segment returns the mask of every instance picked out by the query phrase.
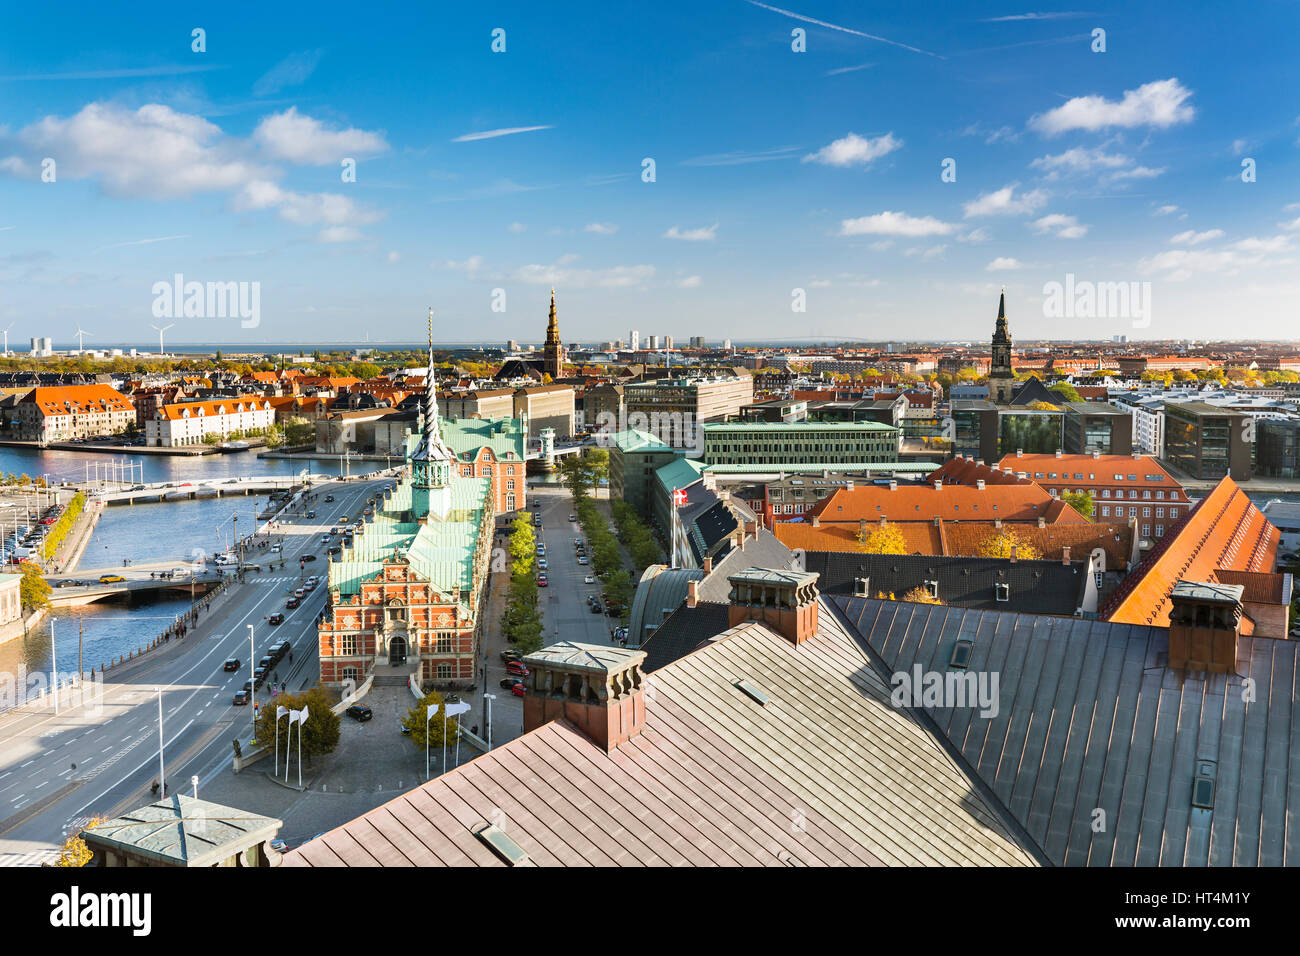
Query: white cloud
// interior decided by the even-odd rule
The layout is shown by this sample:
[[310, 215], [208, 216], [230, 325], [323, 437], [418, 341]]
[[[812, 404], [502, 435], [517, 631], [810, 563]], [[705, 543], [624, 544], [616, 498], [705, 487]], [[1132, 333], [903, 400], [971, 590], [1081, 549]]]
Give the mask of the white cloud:
[[1008, 257], [997, 257], [988, 264], [985, 268], [986, 271], [1008, 271], [1023, 269], [1023, 264], [1014, 258]]
[[1154, 216], [1159, 216], [1170, 215], [1179, 211], [1180, 207], [1172, 204], [1159, 206], [1152, 214]]
[[963, 206], [963, 218], [990, 215], [1019, 215], [1033, 213], [1046, 204], [1049, 194], [1040, 188], [1023, 194], [1016, 198], [1014, 193], [1019, 184], [1014, 183], [993, 192], [981, 194], [977, 199], [966, 202]]
[[265, 180], [256, 180], [246, 185], [236, 199], [236, 208], [243, 210], [275, 209], [283, 220], [299, 225], [353, 226], [372, 223], [384, 218], [382, 214], [358, 205], [349, 197], [335, 193], [323, 193], [303, 194], [285, 190], [276, 184]]
[[825, 165], [840, 167], [847, 167], [857, 165], [866, 165], [876, 159], [902, 147], [903, 141], [893, 136], [892, 132], [873, 139], [859, 136], [850, 131], [845, 137], [834, 141], [820, 150], [804, 157], [802, 162], [815, 162]]
[[878, 214], [841, 221], [840, 236], [871, 235], [881, 235], [911, 237], [920, 237], [934, 235], [947, 235], [954, 231], [954, 226], [931, 217], [913, 217], [901, 212], [887, 211]]
[[1088, 173], [1098, 170], [1110, 170], [1122, 168], [1132, 163], [1132, 158], [1121, 154], [1108, 154], [1101, 148], [1074, 147], [1060, 154], [1043, 156], [1035, 159], [1030, 163], [1030, 167], [1041, 169], [1047, 172], [1049, 178], [1055, 178], [1064, 173]]
[[569, 268], [572, 258], [566, 258], [551, 265], [532, 264], [521, 267], [512, 274], [514, 279], [531, 284], [561, 286], [572, 288], [623, 288], [644, 286], [655, 276], [655, 267], [651, 265], [617, 266], [603, 269], [587, 269]]
[[360, 231], [354, 227], [348, 226], [332, 226], [324, 229], [318, 234], [318, 241], [325, 243], [350, 242], [364, 238]]
[[245, 157], [238, 145], [224, 139], [220, 128], [196, 115], [180, 113], [162, 104], [149, 104], [132, 111], [113, 104], [91, 102], [69, 118], [49, 116], [21, 130], [10, 144], [0, 138], [0, 150], [9, 144], [16, 155], [6, 161], [6, 171], [15, 174], [38, 170], [41, 157], [57, 157], [59, 179], [97, 179], [107, 193], [118, 196], [159, 199], [182, 198], [195, 193], [235, 189], [268, 172]]
[[1058, 238], [1071, 239], [1082, 238], [1087, 232], [1088, 226], [1079, 224], [1076, 217], [1062, 214], [1056, 213], [1047, 215], [1029, 224], [1034, 231], [1039, 234], [1052, 234]]
[[306, 81], [315, 70], [323, 53], [321, 49], [292, 53], [256, 81], [253, 88], [254, 95], [259, 97], [273, 94], [288, 86], [297, 86]]
[[1213, 229], [1198, 233], [1192, 230], [1185, 231], [1172, 237], [1169, 241], [1175, 245], [1195, 245], [1223, 237], [1225, 233], [1220, 229]]
[[615, 224], [611, 223], [602, 223], [597, 222], [588, 224], [584, 227], [584, 231], [600, 235], [613, 235], [617, 232], [619, 227]]
[[475, 255], [461, 261], [449, 260], [445, 262], [443, 268], [453, 271], [463, 272], [468, 275], [472, 275], [479, 272], [483, 269], [485, 262], [484, 257]]
[[693, 275], [684, 278], [677, 283], [680, 288], [696, 288], [701, 286], [702, 282], [702, 277], [698, 275]]
[[793, 159], [800, 147], [788, 146], [752, 151], [738, 150], [725, 153], [703, 155], [682, 161], [682, 166], [711, 167], [739, 165]]
[[517, 234], [525, 232], [527, 228], [527, 225], [517, 222], [513, 222], [507, 227], [509, 232]]
[[919, 247], [915, 247], [907, 249], [904, 254], [907, 256], [918, 257], [923, 261], [930, 261], [942, 257], [947, 247], [946, 243], [926, 248]]
[[253, 139], [273, 157], [295, 163], [310, 165], [336, 165], [341, 159], [374, 154], [386, 151], [389, 147], [382, 134], [353, 128], [331, 129], [317, 119], [298, 112], [295, 106], [286, 111], [263, 118], [254, 131]]
[[1279, 228], [1289, 231], [1295, 231], [1300, 230], [1300, 217], [1297, 218], [1288, 222], [1283, 222], [1278, 224]]
[[1014, 142], [1019, 140], [1019, 133], [1011, 127], [1006, 125], [992, 129], [985, 127], [979, 123], [972, 123], [962, 130], [962, 135], [983, 137], [986, 144], [991, 145], [1000, 142]]
[[1216, 249], [1172, 249], [1138, 261], [1138, 268], [1143, 274], [1158, 275], [1168, 281], [1183, 281], [1209, 273], [1237, 274], [1247, 267], [1266, 267], [1292, 263], [1292, 257], [1275, 255], [1290, 251], [1290, 236], [1276, 236], [1267, 238], [1250, 237]]
[[684, 230], [674, 224], [663, 236], [663, 238], [691, 241], [710, 241], [716, 238], [716, 232], [720, 224], [716, 223], [711, 226]]
[[869, 244], [869, 248], [875, 251], [884, 251], [890, 249], [894, 244], [894, 240], [879, 240]]
[[1113, 101], [1099, 95], [1076, 97], [1061, 106], [1030, 118], [1029, 126], [1044, 135], [1056, 135], [1072, 129], [1095, 131], [1113, 127], [1130, 128], [1149, 126], [1162, 129], [1192, 121], [1196, 110], [1185, 102], [1193, 94], [1179, 83], [1177, 77], [1145, 84], [1135, 90], [1126, 90], [1121, 101]]
[[450, 142], [470, 142], [535, 131], [545, 130], [555, 128], [551, 125], [538, 125], [534, 126], [496, 129], [466, 134], [453, 138]]
[[396, 251], [390, 251], [387, 255], [387, 261], [390, 263], [395, 263], [399, 261], [400, 257], [400, 253]]
[[964, 234], [961, 234], [956, 237], [959, 242], [970, 242], [977, 243], [990, 241], [992, 237], [991, 233], [984, 227], [978, 227]]

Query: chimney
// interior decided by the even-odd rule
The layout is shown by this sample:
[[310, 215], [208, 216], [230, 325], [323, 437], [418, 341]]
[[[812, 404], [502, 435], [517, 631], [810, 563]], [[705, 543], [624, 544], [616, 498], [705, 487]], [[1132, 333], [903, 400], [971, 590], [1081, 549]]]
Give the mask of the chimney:
[[1045, 528], [1045, 519], [1042, 515], [1037, 518], [1037, 527], [1041, 528]]
[[812, 527], [817, 528], [820, 526], [820, 519], [818, 515], [814, 515], [811, 520]]
[[1063, 451], [1058, 448], [1055, 453], [1055, 459], [1061, 459], [1063, 455]]
[[994, 518], [994, 526], [997, 530], [1002, 528], [1002, 522], [1000, 518]]
[[1100, 456], [1100, 451], [1093, 451], [1092, 456], [1093, 460], [1099, 460]]
[[1064, 546], [1062, 550], [1062, 565], [1070, 565], [1070, 560], [1071, 548], [1068, 546]]
[[1193, 582], [1180, 580], [1171, 592], [1170, 601], [1168, 667], [1224, 673], [1235, 673], [1244, 588], [1239, 585]]
[[986, 485], [986, 484], [984, 479], [977, 479], [976, 484], [977, 490], [984, 490]]
[[745, 534], [743, 529], [736, 532], [735, 537], [735, 546], [737, 550], [744, 551], [745, 547]]
[[751, 568], [729, 577], [731, 585], [729, 612], [729, 627], [735, 627], [747, 621], [761, 621], [797, 645], [815, 634], [818, 628], [818, 573]]
[[645, 678], [642, 668], [646, 655], [644, 651], [562, 641], [525, 657], [524, 662], [529, 669], [528, 692], [523, 701], [523, 729], [525, 733], [558, 718], [568, 719], [607, 753], [641, 732], [646, 719]]
[[886, 516], [882, 514], [879, 521], [879, 524], [882, 528], [887, 526], [887, 520]]
[[896, 491], [898, 486], [896, 479], [889, 479], [889, 491]]
[[687, 586], [686, 607], [691, 608], [695, 608], [698, 604], [698, 580], [690, 580]]
[[[712, 571], [713, 563], [712, 557], [704, 557], [702, 564], [702, 569], [705, 576], [709, 575]], [[815, 517], [813, 521], [816, 521]]]
[[1016, 452], [1016, 457], [1019, 458], [1023, 457], [1023, 449], [1019, 448], [1018, 448]]
[[866, 518], [861, 518], [859, 521], [859, 537], [865, 537], [868, 532], [868, 522]]
[[1010, 563], [1016, 563], [1018, 559], [1018, 545], [1014, 544], [1011, 546], [1009, 559]]

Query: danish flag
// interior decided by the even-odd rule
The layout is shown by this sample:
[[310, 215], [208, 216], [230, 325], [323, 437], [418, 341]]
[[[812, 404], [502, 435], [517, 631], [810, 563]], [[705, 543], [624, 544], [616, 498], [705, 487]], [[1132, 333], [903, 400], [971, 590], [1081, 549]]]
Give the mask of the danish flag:
[[682, 487], [681, 489], [676, 489], [672, 492], [673, 502], [674, 506], [680, 507], [687, 503], [687, 491]]

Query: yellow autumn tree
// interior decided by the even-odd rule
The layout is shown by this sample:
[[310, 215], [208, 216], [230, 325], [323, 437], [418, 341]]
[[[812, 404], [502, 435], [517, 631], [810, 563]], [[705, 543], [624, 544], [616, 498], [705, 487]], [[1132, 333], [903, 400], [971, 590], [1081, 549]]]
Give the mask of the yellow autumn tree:
[[931, 605], [942, 605], [942, 601], [930, 594], [926, 587], [919, 585], [904, 593], [901, 600], [905, 602], [926, 604]]
[[85, 825], [68, 836], [60, 850], [59, 856], [53, 865], [57, 867], [74, 868], [86, 866], [92, 858], [93, 854], [82, 837], [83, 832], [105, 822], [107, 818], [99, 815], [89, 820]]
[[981, 545], [979, 551], [980, 556], [994, 558], [1011, 558], [1012, 547], [1016, 548], [1016, 555], [1019, 560], [1037, 560], [1042, 558], [1041, 552], [1012, 529], [1004, 529], [997, 534], [985, 540]]
[[875, 554], [903, 554], [907, 553], [906, 541], [898, 527], [891, 523], [865, 527], [858, 535], [859, 548], [866, 553]]

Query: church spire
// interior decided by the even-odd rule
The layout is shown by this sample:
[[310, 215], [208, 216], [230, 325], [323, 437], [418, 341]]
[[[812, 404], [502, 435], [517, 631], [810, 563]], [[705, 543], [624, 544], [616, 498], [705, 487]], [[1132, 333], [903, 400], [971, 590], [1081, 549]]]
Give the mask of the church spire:
[[555, 298], [555, 291], [552, 287], [548, 322], [543, 353], [543, 371], [551, 376], [552, 380], [562, 377], [564, 357], [563, 348], [559, 335]]
[[430, 306], [428, 313], [428, 367], [426, 375], [425, 416], [425, 432], [426, 444], [430, 447], [441, 443], [436, 390], [436, 376], [434, 364], [432, 341], [432, 325], [433, 311]]

